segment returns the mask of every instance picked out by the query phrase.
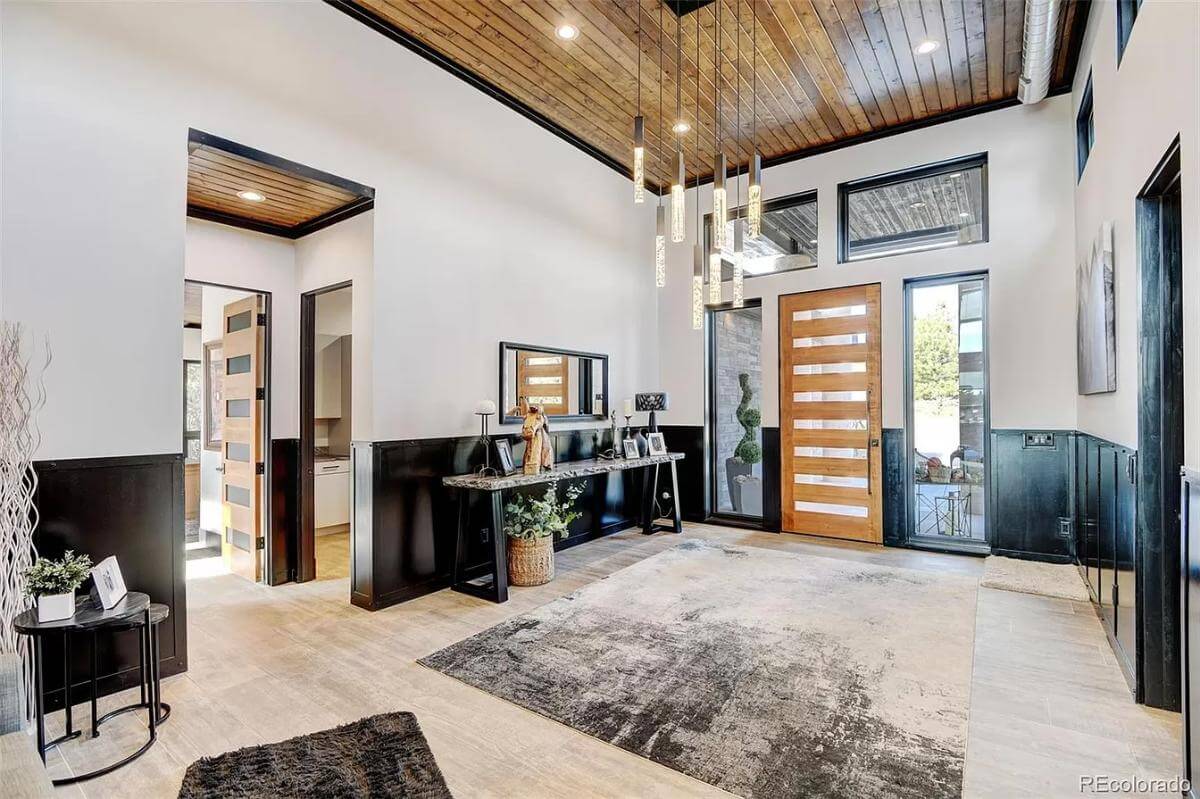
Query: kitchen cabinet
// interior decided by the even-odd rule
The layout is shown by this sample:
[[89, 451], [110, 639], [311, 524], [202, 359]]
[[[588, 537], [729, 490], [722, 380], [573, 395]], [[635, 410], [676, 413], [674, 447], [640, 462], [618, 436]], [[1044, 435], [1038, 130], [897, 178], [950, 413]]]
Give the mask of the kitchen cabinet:
[[341, 401], [342, 397], [342, 336], [317, 335], [315, 341], [316, 348], [314, 378], [315, 386], [314, 417], [318, 419], [334, 419], [342, 417]]
[[350, 466], [348, 458], [335, 460], [323, 460], [315, 462], [314, 489], [314, 526], [318, 528], [350, 524]]

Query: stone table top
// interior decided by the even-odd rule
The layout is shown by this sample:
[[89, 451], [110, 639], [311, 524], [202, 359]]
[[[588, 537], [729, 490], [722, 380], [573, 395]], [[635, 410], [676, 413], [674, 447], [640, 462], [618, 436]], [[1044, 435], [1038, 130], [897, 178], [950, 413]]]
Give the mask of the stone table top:
[[500, 491], [525, 486], [548, 483], [560, 480], [579, 478], [683, 460], [684, 453], [667, 453], [660, 455], [651, 455], [634, 459], [617, 458], [609, 460], [596, 458], [556, 464], [549, 470], [537, 474], [526, 475], [519, 471], [507, 475], [483, 476], [472, 474], [444, 477], [441, 482], [448, 487], [488, 491]]

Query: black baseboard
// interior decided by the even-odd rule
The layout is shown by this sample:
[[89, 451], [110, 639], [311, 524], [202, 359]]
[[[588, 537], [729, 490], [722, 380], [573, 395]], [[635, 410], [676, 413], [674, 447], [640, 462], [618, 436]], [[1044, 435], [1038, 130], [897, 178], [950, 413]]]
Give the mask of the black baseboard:
[[[89, 555], [95, 562], [115, 554], [128, 590], [148, 593], [153, 601], [169, 605], [170, 619], [160, 627], [160, 668], [163, 677], [187, 670], [187, 645], [183, 479], [183, 458], [178, 454], [39, 461], [33, 465], [39, 481], [35, 501], [40, 520], [34, 538], [40, 557], [57, 558], [69, 549]], [[98, 692], [102, 695], [138, 685], [139, 653], [136, 633], [98, 635]], [[61, 639], [47, 637], [44, 646], [45, 697], [48, 709], [61, 708], [64, 701]], [[71, 667], [73, 698], [87, 699], [91, 691], [85, 680], [90, 663], [87, 642], [81, 637], [73, 641]]]

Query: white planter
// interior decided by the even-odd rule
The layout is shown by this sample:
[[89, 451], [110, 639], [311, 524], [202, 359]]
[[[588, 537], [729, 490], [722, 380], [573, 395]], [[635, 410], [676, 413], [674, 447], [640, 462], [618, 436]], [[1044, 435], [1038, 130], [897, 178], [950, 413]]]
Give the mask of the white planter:
[[39, 623], [54, 621], [70, 618], [75, 612], [75, 596], [74, 592], [64, 594], [39, 596], [37, 600], [38, 616]]

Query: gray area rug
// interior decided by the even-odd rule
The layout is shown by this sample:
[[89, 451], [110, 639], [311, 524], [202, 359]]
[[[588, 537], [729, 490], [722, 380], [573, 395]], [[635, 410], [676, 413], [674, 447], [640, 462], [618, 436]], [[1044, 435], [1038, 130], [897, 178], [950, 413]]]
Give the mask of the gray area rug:
[[984, 573], [980, 586], [1022, 593], [1034, 594], [1083, 602], [1089, 601], [1088, 591], [1076, 566], [1072, 564], [1057, 564], [995, 556], [990, 556], [985, 559]]
[[267, 745], [249, 747], [196, 761], [187, 769], [179, 794], [180, 799], [209, 799], [217, 797], [251, 797], [265, 799], [290, 797], [428, 799], [445, 799], [452, 797], [414, 716], [406, 711], [368, 717], [344, 726]]
[[751, 797], [957, 797], [961, 795], [975, 619], [976, 580], [954, 575], [892, 568], [748, 547], [724, 546], [691, 540], [420, 660], [422, 664], [605, 741], [736, 794]]

